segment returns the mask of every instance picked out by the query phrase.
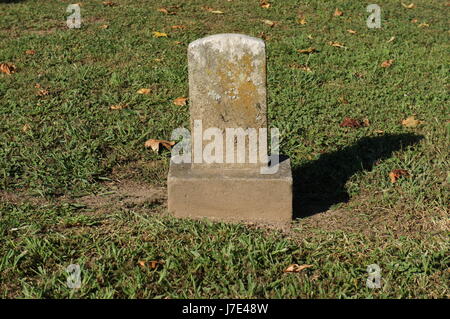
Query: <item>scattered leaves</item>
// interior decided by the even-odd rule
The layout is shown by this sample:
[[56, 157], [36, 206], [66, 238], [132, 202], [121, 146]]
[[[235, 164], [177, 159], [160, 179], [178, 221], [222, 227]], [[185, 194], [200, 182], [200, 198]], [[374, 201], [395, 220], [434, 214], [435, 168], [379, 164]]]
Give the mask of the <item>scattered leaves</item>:
[[161, 145], [167, 149], [170, 150], [173, 145], [175, 145], [175, 142], [171, 141], [164, 140], [150, 139], [146, 141], [144, 145], [146, 148], [150, 148], [155, 152], [159, 152], [160, 145]]
[[172, 102], [176, 105], [181, 106], [185, 106], [187, 103], [188, 98], [184, 97], [179, 97], [177, 98]]
[[151, 93], [151, 89], [147, 88], [142, 88], [138, 90], [137, 93], [140, 94], [149, 94]]
[[419, 125], [424, 123], [425, 122], [415, 119], [415, 116], [410, 116], [401, 122], [403, 126], [412, 128], [413, 127], [417, 127]]
[[154, 31], [153, 33], [152, 31], [153, 37], [157, 38], [162, 37], [168, 37], [168, 35], [167, 34], [162, 32]]
[[297, 273], [309, 268], [313, 267], [313, 265], [307, 264], [301, 265], [295, 264], [291, 264], [285, 269], [284, 270], [285, 273]]
[[35, 55], [36, 53], [36, 51], [34, 50], [27, 50], [26, 49], [25, 54], [30, 55]]
[[353, 29], [348, 29], [347, 32], [351, 34], [357, 34], [357, 31], [351, 30]]
[[390, 67], [394, 62], [394, 59], [388, 59], [390, 60], [383, 61], [380, 65], [381, 67], [386, 68]]
[[336, 7], [334, 14], [332, 15], [337, 16], [343, 16], [344, 13], [340, 10], [337, 8]]
[[3, 73], [10, 75], [16, 72], [16, 66], [12, 64], [5, 63], [1, 63], [0, 66], [0, 71]]
[[300, 53], [305, 54], [309, 54], [314, 53], [319, 51], [316, 48], [312, 47], [306, 49], [302, 49], [296, 50]]
[[422, 23], [417, 26], [422, 28], [423, 27], [427, 27], [431, 26], [427, 23]]
[[406, 177], [410, 176], [408, 171], [407, 170], [399, 169], [394, 169], [396, 170], [392, 170], [389, 174], [390, 179], [391, 183], [396, 183], [399, 178], [403, 176]]
[[404, 8], [410, 9], [415, 8], [415, 4], [413, 3], [412, 3], [408, 5], [402, 2], [403, 3], [401, 3]]
[[114, 105], [110, 106], [110, 109], [113, 110], [121, 110], [127, 108], [127, 105], [123, 104], [116, 104], [118, 105]]

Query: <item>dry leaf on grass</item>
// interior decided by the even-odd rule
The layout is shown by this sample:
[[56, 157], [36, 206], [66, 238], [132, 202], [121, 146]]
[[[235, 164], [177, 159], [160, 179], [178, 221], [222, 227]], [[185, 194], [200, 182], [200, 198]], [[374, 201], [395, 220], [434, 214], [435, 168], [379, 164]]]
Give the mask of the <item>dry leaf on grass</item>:
[[296, 273], [300, 272], [305, 269], [307, 269], [312, 267], [314, 266], [309, 264], [301, 265], [295, 264], [291, 264], [285, 269], [284, 270], [285, 273]]
[[409, 116], [409, 117], [402, 121], [402, 125], [406, 127], [417, 127], [419, 125], [424, 123], [425, 122], [415, 119], [415, 116]]
[[145, 142], [144, 146], [148, 148], [151, 148], [154, 152], [158, 152], [159, 150], [160, 145], [161, 145], [167, 149], [170, 150], [173, 145], [175, 145], [175, 142], [164, 140], [150, 139]]
[[351, 34], [357, 34], [357, 31], [351, 30], [353, 29], [348, 29], [347, 32]]
[[328, 43], [329, 45], [334, 47], [345, 48], [344, 44], [343, 44], [339, 42], [333, 41], [329, 41]]
[[319, 51], [315, 48], [311, 47], [306, 49], [301, 49], [297, 50], [299, 53], [308, 54], [314, 53]]
[[31, 129], [31, 125], [27, 123], [25, 124], [24, 124], [21, 130], [24, 132], [26, 132]]
[[26, 49], [25, 54], [29, 55], [33, 55], [37, 53], [36, 52], [35, 50], [27, 50]]
[[173, 29], [185, 29], [185, 26], [183, 25], [174, 25], [170, 27]]
[[394, 169], [396, 170], [392, 170], [389, 174], [390, 179], [391, 183], [396, 183], [399, 178], [403, 176], [406, 177], [410, 176], [407, 170], [399, 169]]
[[138, 261], [139, 266], [143, 267], [141, 268], [146, 268], [148, 267], [152, 269], [156, 269], [161, 263], [160, 261], [156, 260], [145, 262], [147, 261], [140, 260], [142, 261]]
[[388, 59], [390, 60], [383, 61], [380, 65], [381, 67], [386, 68], [390, 67], [394, 62], [394, 59]]
[[10, 75], [16, 72], [16, 66], [12, 64], [5, 63], [1, 63], [0, 66], [0, 71], [3, 73]]
[[156, 10], [158, 11], [165, 14], [170, 15], [176, 15], [176, 12], [170, 11], [168, 9], [164, 8], [160, 8]]
[[419, 27], [427, 27], [431, 26], [427, 23], [422, 23], [417, 26]]
[[417, 23], [418, 21], [418, 19], [412, 19], [411, 22], [413, 23]]
[[40, 97], [45, 96], [46, 96], [50, 94], [50, 92], [49, 91], [45, 89], [42, 89], [37, 92], [37, 96], [42, 96]]
[[108, 29], [109, 27], [109, 25], [105, 24], [104, 25], [100, 25], [99, 28], [102, 29]]
[[268, 1], [264, 0], [260, 0], [260, 7], [267, 9], [271, 7], [271, 5]]
[[161, 32], [154, 31], [153, 33], [152, 31], [153, 37], [157, 38], [164, 37], [168, 37], [168, 34]]
[[271, 27], [275, 26], [276, 24], [276, 22], [266, 19], [263, 19], [262, 22], [267, 25]]
[[104, 1], [103, 4], [105, 6], [110, 6], [108, 7], [117, 6], [117, 3], [110, 1]]
[[149, 94], [151, 93], [151, 89], [147, 88], [142, 88], [138, 90], [137, 93], [140, 94]]
[[181, 106], [185, 106], [187, 103], [188, 98], [184, 97], [180, 97], [178, 98], [177, 98], [172, 102], [176, 105]]
[[368, 119], [361, 121], [360, 120], [351, 118], [345, 117], [343, 121], [341, 122], [339, 126], [342, 127], [355, 128], [359, 128], [371, 125]]
[[299, 64], [293, 63], [295, 64], [290, 64], [289, 67], [293, 69], [298, 69], [302, 70], [306, 72], [312, 72], [311, 68], [308, 66], [303, 64]]
[[389, 43], [395, 40], [395, 38], [397, 37], [393, 36], [386, 42]]
[[307, 24], [307, 22], [305, 18], [300, 18], [297, 20], [298, 24], [303, 25]]
[[128, 105], [122, 104], [117, 104], [119, 105], [114, 105], [110, 106], [110, 109], [113, 110], [120, 110], [128, 107], [126, 106]]
[[336, 7], [334, 14], [332, 15], [337, 16], [343, 16], [344, 13], [340, 10], [337, 8]]
[[413, 3], [412, 3], [408, 5], [402, 2], [403, 3], [401, 3], [404, 8], [410, 9], [415, 8], [415, 4]]

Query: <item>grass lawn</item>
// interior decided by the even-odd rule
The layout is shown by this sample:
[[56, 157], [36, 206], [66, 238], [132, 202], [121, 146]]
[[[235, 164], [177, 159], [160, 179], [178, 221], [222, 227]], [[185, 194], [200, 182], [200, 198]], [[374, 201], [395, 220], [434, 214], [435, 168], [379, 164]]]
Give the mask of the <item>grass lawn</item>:
[[[377, 0], [381, 10], [381, 29], [369, 29], [366, 25], [366, 1], [271, 0], [269, 8], [260, 7], [258, 0], [210, 1], [203, 0], [175, 1], [114, 0], [116, 6], [106, 6], [99, 1], [81, 1], [82, 28], [68, 30], [66, 23], [68, 1], [4, 0], [0, 2], [0, 62], [17, 66], [13, 74], [0, 73], [0, 298], [450, 298], [449, 216], [448, 201], [450, 180], [449, 157], [449, 5], [440, 0], [414, 0], [415, 7], [409, 9], [398, 0]], [[291, 231], [285, 233], [263, 227], [173, 219], [166, 211], [166, 181], [170, 152], [154, 153], [144, 147], [146, 139], [169, 139], [172, 129], [189, 126], [189, 106], [176, 106], [172, 100], [188, 95], [186, 45], [199, 38], [216, 33], [243, 33], [267, 41], [269, 125], [281, 129], [281, 151], [291, 158], [295, 183], [294, 214]], [[71, 264], [81, 265], [81, 289], [68, 289], [65, 268]], [[367, 266], [376, 263], [381, 269], [381, 289], [366, 288]], [[297, 273], [282, 272], [292, 263], [312, 266]], [[340, 127], [346, 117], [365, 123], [359, 127]], [[392, 184], [389, 174], [395, 169], [408, 172]], [[297, 51], [314, 47], [318, 51], [309, 55]], [[418, 121], [408, 124], [402, 120], [412, 116]], [[136, 93], [143, 87], [151, 90], [149, 94]], [[167, 33], [167, 37], [155, 37], [153, 32]], [[127, 107], [112, 110], [113, 104]], [[336, 8], [344, 14], [334, 15]]]

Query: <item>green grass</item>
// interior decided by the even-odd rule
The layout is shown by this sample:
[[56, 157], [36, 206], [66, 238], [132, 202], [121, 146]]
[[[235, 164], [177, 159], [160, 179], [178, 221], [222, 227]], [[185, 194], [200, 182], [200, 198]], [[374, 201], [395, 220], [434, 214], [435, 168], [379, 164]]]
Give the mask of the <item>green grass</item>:
[[[382, 29], [367, 29], [365, 1], [272, 1], [269, 9], [260, 8], [257, 0], [211, 1], [169, 1], [117, 0], [118, 6], [105, 8], [100, 1], [81, 1], [82, 29], [70, 31], [65, 24], [67, 1], [49, 2], [25, 1], [0, 2], [0, 62], [17, 65], [17, 73], [0, 76], [0, 298], [46, 297], [123, 298], [257, 297], [266, 298], [449, 298], [448, 196], [449, 192], [449, 42], [448, 7], [438, 0], [416, 0], [416, 8], [406, 10], [399, 1], [376, 1], [382, 10]], [[177, 97], [188, 96], [186, 51], [188, 43], [203, 36], [229, 32], [264, 38], [267, 46], [269, 124], [282, 132], [281, 151], [291, 158], [295, 180], [294, 220], [289, 234], [248, 226], [173, 219], [166, 214], [165, 191], [169, 152], [152, 153], [143, 147], [148, 138], [169, 139], [172, 129], [189, 124], [189, 109], [171, 103]], [[65, 268], [73, 262], [82, 267], [83, 284], [80, 290], [67, 289]], [[366, 267], [374, 262], [382, 268], [382, 289], [366, 288]], [[356, 129], [339, 127], [344, 118], [368, 119], [371, 125]], [[392, 185], [388, 175], [393, 169], [405, 169], [411, 175]], [[298, 274], [282, 273], [290, 263], [314, 265]], [[400, 122], [413, 114], [425, 123], [413, 128], [404, 127]], [[161, 260], [158, 269], [141, 268], [138, 261]], [[141, 194], [132, 199], [134, 186], [156, 191], [156, 195]], [[308, 56], [296, 50], [314, 47], [320, 51]], [[37, 97], [36, 82], [51, 94]], [[153, 31], [168, 32], [169, 38], [153, 38]], [[225, 13], [218, 16], [201, 8], [205, 5]], [[164, 6], [177, 13], [168, 16], [156, 10]], [[113, 104], [128, 104], [125, 110], [109, 110]], [[150, 95], [135, 94], [142, 87], [153, 89]], [[394, 58], [393, 66], [381, 69], [380, 64]], [[278, 23], [272, 28], [260, 21], [265, 18]], [[342, 42], [346, 48], [331, 47], [329, 41]], [[332, 16], [336, 6], [345, 13], [340, 17]], [[307, 25], [297, 24], [298, 17], [306, 17]], [[297, 66], [306, 64], [313, 72], [306, 72]], [[185, 25], [184, 30], [171, 29], [172, 25]], [[36, 55], [26, 55], [24, 50], [36, 50]]]

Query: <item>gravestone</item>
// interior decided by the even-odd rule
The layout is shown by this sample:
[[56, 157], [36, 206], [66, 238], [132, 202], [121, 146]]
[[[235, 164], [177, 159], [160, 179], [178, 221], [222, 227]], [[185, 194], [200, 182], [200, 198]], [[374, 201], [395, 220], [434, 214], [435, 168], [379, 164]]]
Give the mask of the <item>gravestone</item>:
[[189, 96], [191, 123], [191, 152], [188, 163], [176, 163], [172, 160], [170, 166], [168, 180], [168, 209], [177, 217], [207, 218], [225, 221], [257, 222], [286, 228], [292, 219], [292, 178], [289, 160], [268, 162], [267, 151], [266, 59], [264, 42], [260, 39], [238, 34], [219, 34], [200, 39], [190, 43], [188, 50]]

